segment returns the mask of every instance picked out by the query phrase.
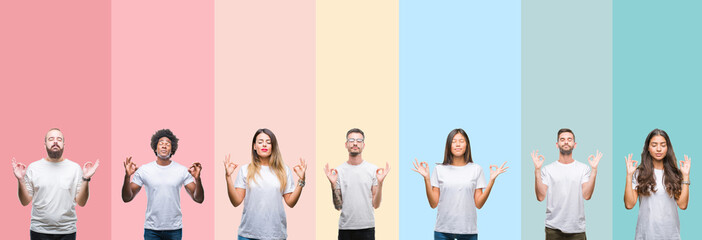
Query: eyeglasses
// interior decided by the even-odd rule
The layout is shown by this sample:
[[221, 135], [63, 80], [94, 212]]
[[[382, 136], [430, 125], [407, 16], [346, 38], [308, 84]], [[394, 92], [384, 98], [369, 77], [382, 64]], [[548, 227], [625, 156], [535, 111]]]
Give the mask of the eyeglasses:
[[352, 138], [348, 138], [347, 141], [349, 143], [355, 143], [353, 142], [363, 143], [364, 141], [364, 139], [362, 138], [355, 138], [357, 139]]

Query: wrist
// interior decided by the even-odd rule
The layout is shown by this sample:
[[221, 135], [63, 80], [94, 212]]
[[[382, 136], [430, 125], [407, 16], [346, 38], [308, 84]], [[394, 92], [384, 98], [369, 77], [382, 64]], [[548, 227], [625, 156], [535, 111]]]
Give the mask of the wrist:
[[685, 181], [689, 181], [690, 179], [689, 175], [683, 175], [683, 176], [682, 180]]

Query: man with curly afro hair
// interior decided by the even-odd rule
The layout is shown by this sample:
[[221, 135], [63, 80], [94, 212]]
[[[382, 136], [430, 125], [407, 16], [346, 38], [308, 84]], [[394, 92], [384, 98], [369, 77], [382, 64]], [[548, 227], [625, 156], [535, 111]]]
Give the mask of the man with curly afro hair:
[[144, 240], [161, 239], [178, 240], [182, 239], [182, 215], [180, 205], [180, 189], [182, 185], [195, 202], [200, 203], [204, 202], [204, 192], [200, 177], [200, 173], [202, 168], [199, 162], [193, 163], [190, 169], [171, 160], [177, 149], [179, 139], [168, 129], [162, 129], [153, 134], [150, 145], [157, 159], [138, 168], [129, 156], [124, 163], [125, 175], [122, 191], [122, 198], [125, 203], [131, 201], [140, 190], [142, 186], [147, 186], [147, 204], [144, 236]]

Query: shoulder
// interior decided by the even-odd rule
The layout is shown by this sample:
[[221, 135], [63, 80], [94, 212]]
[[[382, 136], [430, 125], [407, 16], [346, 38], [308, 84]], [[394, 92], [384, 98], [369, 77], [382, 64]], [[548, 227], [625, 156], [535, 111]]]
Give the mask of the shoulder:
[[374, 172], [377, 168], [378, 170], [378, 166], [375, 165], [371, 163], [364, 160], [363, 165], [365, 168], [372, 169]]
[[27, 166], [27, 169], [34, 168], [35, 168], [44, 164], [45, 162], [44, 158], [39, 160], [35, 161], [31, 163]]

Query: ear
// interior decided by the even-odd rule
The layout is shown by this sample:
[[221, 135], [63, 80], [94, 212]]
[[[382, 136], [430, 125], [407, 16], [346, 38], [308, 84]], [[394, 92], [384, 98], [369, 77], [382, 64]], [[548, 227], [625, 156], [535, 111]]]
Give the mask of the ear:
[[575, 149], [577, 145], [577, 142], [574, 142], [573, 149]]

